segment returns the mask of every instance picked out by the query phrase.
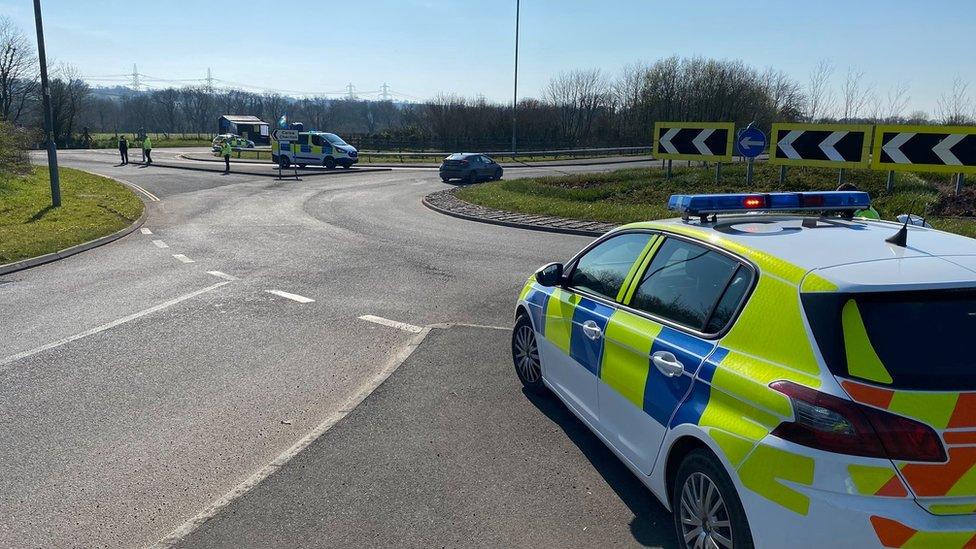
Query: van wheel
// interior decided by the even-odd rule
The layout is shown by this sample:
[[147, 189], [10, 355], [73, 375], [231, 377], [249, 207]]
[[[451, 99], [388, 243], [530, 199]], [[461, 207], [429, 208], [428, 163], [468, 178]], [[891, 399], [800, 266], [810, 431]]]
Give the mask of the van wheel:
[[517, 376], [527, 391], [537, 394], [544, 394], [548, 391], [542, 379], [541, 364], [536, 335], [526, 314], [521, 314], [518, 318], [512, 336], [512, 356]]
[[323, 162], [323, 166], [327, 169], [331, 170], [335, 168], [337, 164], [335, 159], [331, 157], [326, 157]]
[[280, 156], [282, 157], [279, 157], [279, 165], [282, 169], [286, 169], [290, 167], [291, 164], [289, 158], [284, 156]]
[[750, 549], [754, 547], [743, 507], [730, 478], [719, 461], [708, 450], [698, 449], [686, 455], [679, 468], [671, 492], [671, 505], [680, 546], [687, 548], [712, 547]]

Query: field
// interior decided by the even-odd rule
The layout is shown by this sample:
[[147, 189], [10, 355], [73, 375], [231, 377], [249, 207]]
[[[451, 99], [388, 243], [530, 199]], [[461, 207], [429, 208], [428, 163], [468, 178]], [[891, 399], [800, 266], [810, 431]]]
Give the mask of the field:
[[[459, 197], [470, 202], [500, 209], [525, 213], [621, 223], [676, 216], [667, 210], [668, 196], [678, 193], [768, 192], [779, 191], [834, 190], [837, 185], [837, 170], [811, 168], [790, 168], [785, 185], [778, 184], [779, 168], [762, 163], [755, 165], [754, 183], [747, 188], [745, 184], [745, 168], [743, 164], [724, 165], [722, 181], [717, 185], [713, 169], [676, 167], [669, 182], [661, 168], [626, 169], [602, 174], [582, 174], [557, 177], [505, 180], [466, 187], [459, 190]], [[959, 197], [954, 196], [949, 176], [938, 174], [898, 174], [893, 192], [886, 191], [886, 173], [865, 170], [847, 172], [845, 180], [870, 193], [876, 208], [885, 220], [910, 211], [925, 216], [934, 227], [976, 238], [976, 190], [968, 189]]]
[[110, 234], [131, 225], [143, 212], [143, 203], [126, 186], [109, 179], [66, 168], [60, 170], [62, 204], [61, 208], [51, 208], [50, 183], [47, 168], [36, 168], [24, 175], [0, 174], [0, 265], [60, 250]]
[[[208, 134], [184, 133], [149, 133], [154, 148], [183, 147], [210, 147], [212, 140], [212, 136]], [[94, 142], [91, 148], [102, 149], [115, 149], [118, 145], [118, 136], [113, 133], [91, 133]], [[141, 147], [141, 141], [137, 141], [134, 133], [120, 132], [120, 135], [125, 135], [129, 142], [130, 149], [137, 149]]]

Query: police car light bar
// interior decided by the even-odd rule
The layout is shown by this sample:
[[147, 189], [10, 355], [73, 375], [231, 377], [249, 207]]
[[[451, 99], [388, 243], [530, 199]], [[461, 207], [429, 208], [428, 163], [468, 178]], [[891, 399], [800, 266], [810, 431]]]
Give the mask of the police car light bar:
[[792, 192], [741, 194], [671, 195], [667, 209], [680, 212], [687, 216], [754, 211], [790, 211], [807, 210], [830, 211], [850, 211], [868, 208], [872, 202], [868, 193], [857, 191], [826, 191], [822, 192]]

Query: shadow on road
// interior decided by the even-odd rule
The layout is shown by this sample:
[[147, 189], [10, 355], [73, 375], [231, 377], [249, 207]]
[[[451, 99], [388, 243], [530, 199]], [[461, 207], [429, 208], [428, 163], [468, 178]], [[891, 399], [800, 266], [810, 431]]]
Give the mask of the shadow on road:
[[672, 548], [678, 547], [672, 532], [672, 516], [630, 470], [554, 395], [536, 395], [523, 389], [523, 393], [529, 401], [559, 427], [578, 448], [634, 515], [630, 525], [630, 530], [636, 542], [645, 546]]

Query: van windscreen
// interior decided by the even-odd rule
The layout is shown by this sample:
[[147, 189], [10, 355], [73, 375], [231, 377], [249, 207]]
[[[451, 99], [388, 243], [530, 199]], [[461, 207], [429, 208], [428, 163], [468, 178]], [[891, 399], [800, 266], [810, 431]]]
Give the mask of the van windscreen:
[[923, 390], [976, 390], [976, 353], [974, 347], [976, 332], [976, 290], [948, 290], [851, 294], [802, 294], [802, 300], [812, 331], [830, 370], [837, 375], [859, 379], [893, 388]]

